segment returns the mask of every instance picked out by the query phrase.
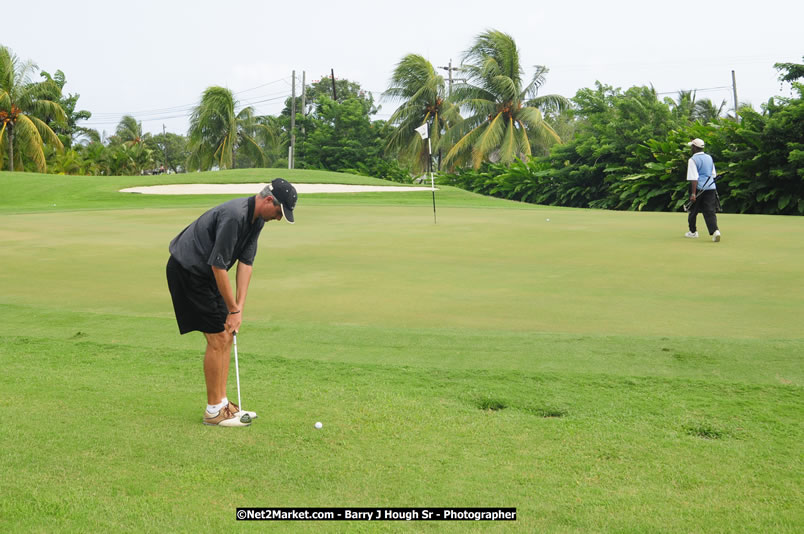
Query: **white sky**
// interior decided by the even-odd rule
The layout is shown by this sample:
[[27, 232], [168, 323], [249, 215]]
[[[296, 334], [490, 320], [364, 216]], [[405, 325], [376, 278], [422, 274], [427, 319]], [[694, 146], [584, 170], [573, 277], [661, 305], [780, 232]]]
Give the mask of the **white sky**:
[[[241, 105], [253, 104], [259, 114], [278, 114], [291, 91], [291, 73], [295, 68], [299, 83], [304, 70], [309, 83], [334, 70], [336, 77], [358, 82], [379, 99], [397, 62], [408, 53], [422, 54], [436, 66], [457, 65], [477, 34], [491, 28], [509, 33], [517, 43], [526, 79], [532, 76], [534, 63], [551, 68], [541, 93], [573, 97], [578, 89], [593, 86], [596, 80], [625, 89], [634, 85], [650, 85], [674, 98], [678, 90], [699, 89], [698, 98], [709, 98], [732, 109], [731, 71], [735, 69], [739, 101], [751, 103], [756, 110], [773, 95], [791, 96], [790, 85], [778, 82], [774, 62], [801, 62], [804, 55], [804, 2], [770, 0], [763, 2], [704, 0], [694, 3], [640, 0], [538, 2], [534, 0], [413, 0], [393, 2], [378, 0], [285, 1], [221, 0], [116, 2], [112, 0], [38, 0], [5, 19], [0, 30], [0, 43], [51, 74], [60, 68], [68, 78], [64, 93], [80, 93], [78, 108], [94, 113], [85, 126], [112, 133], [123, 114], [132, 114], [142, 122], [144, 131], [187, 133], [189, 110], [208, 86], [223, 85], [234, 91]], [[386, 101], [376, 118], [387, 119], [396, 105]]]

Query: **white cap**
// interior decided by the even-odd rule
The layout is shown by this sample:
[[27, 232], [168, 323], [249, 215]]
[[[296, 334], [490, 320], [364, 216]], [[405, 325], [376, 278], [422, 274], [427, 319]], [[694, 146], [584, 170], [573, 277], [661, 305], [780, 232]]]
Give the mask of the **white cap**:
[[705, 144], [703, 140], [699, 138], [696, 138], [686, 144], [689, 146], [694, 146], [699, 148], [703, 148]]

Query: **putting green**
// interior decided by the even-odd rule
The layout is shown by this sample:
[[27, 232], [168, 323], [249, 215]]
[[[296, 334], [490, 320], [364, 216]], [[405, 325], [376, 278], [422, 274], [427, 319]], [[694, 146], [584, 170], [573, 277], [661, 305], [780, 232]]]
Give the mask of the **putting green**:
[[[444, 186], [437, 194], [438, 222], [434, 225], [431, 192], [300, 195], [295, 226], [273, 221], [264, 228], [238, 342], [244, 408], [261, 414], [247, 430], [203, 427], [202, 335], [178, 336], [164, 274], [169, 240], [198, 215], [230, 195], [167, 197], [120, 194], [121, 188], [170, 182], [251, 183], [276, 175], [296, 182], [374, 184], [383, 182], [335, 173], [246, 170], [164, 177], [75, 178], [0, 172], [0, 355], [3, 422], [0, 433], [0, 531], [225, 531], [233, 529], [236, 506], [517, 506], [518, 522], [490, 527], [506, 531], [584, 532], [595, 531], [796, 532], [802, 520], [801, 411], [804, 341], [799, 324], [804, 300], [800, 266], [804, 263], [804, 218], [721, 214], [722, 242], [684, 239], [685, 215], [548, 208], [486, 198]], [[398, 524], [316, 524], [314, 528], [351, 532], [392, 531]], [[489, 528], [487, 524], [417, 523], [415, 530], [459, 532]], [[299, 531], [309, 524], [272, 524], [278, 531]]]

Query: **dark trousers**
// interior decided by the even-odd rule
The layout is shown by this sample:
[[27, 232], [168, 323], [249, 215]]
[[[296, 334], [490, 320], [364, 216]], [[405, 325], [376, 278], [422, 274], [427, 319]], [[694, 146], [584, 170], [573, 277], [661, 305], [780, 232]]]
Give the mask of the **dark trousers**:
[[692, 233], [697, 231], [697, 219], [698, 213], [702, 213], [710, 236], [718, 229], [717, 222], [716, 211], [718, 204], [717, 194], [715, 190], [707, 190], [698, 193], [695, 201], [690, 208], [688, 218], [689, 229]]

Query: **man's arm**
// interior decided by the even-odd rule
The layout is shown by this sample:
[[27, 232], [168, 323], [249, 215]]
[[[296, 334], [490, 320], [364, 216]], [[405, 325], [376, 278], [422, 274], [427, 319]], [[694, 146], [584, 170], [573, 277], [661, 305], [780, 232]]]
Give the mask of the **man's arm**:
[[244, 308], [248, 289], [252, 273], [252, 266], [244, 263], [239, 260], [236, 273], [236, 290], [237, 294], [236, 301], [238, 308], [242, 311]]
[[239, 328], [242, 321], [241, 310], [233, 294], [227, 271], [214, 266], [211, 266], [215, 278], [218, 289], [225, 302], [229, 312], [225, 324], [225, 330], [230, 333], [236, 332]]
[[695, 201], [696, 197], [697, 184], [699, 176], [697, 166], [692, 158], [689, 158], [688, 163], [687, 175], [687, 179], [690, 184], [690, 197], [692, 201]]

